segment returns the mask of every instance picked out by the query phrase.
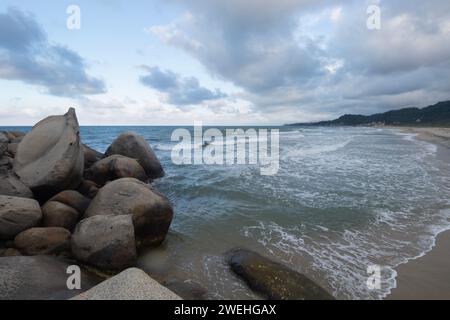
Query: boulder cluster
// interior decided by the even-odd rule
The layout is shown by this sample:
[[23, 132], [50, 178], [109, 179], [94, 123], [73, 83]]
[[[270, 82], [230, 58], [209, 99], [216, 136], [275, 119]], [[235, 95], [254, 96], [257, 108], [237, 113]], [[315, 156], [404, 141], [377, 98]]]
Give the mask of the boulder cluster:
[[143, 246], [157, 246], [164, 241], [173, 217], [172, 205], [166, 197], [153, 189], [149, 182], [164, 175], [164, 171], [154, 152], [144, 138], [132, 132], [123, 133], [110, 145], [104, 155], [81, 142], [79, 126], [75, 111], [72, 107], [65, 115], [51, 116], [37, 123], [29, 133], [15, 132], [0, 132], [0, 256], [31, 256], [48, 255], [69, 257], [83, 264], [107, 271], [121, 271], [136, 265], [137, 251]]

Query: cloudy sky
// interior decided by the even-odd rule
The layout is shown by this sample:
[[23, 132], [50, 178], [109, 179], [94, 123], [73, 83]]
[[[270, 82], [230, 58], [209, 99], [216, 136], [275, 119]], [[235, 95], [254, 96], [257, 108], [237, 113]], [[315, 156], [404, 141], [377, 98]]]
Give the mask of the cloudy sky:
[[[345, 113], [367, 114], [408, 106], [424, 106], [450, 98], [450, 0], [337, 1], [317, 0], [155, 0], [151, 1], [91, 0], [56, 1], [52, 0], [1, 0], [0, 5], [0, 125], [29, 125], [50, 114], [63, 113], [70, 106], [76, 107], [80, 122], [85, 125], [132, 124], [165, 125], [192, 124], [194, 120], [210, 124], [277, 124], [330, 119]], [[381, 10], [381, 30], [372, 30], [367, 27], [367, 7], [377, 4]], [[81, 11], [81, 27], [78, 31], [67, 28], [68, 5], [77, 5]]]

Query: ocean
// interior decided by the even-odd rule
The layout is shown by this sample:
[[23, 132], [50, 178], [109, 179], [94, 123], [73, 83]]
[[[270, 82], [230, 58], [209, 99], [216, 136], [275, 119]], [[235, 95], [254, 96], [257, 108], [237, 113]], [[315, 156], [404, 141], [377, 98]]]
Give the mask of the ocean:
[[[174, 165], [171, 160], [171, 151], [176, 142], [171, 142], [170, 137], [175, 127], [81, 127], [82, 142], [102, 152], [123, 131], [134, 131], [145, 137], [160, 159], [167, 175], [152, 185], [168, 197], [174, 206], [175, 215], [167, 240], [161, 248], [144, 253], [139, 260], [139, 266], [160, 279], [187, 279], [197, 282], [207, 289], [207, 298], [230, 299], [249, 299], [258, 298], [241, 281], [231, 274], [223, 260], [223, 254], [232, 248], [241, 247], [252, 249], [305, 274], [340, 299], [383, 299], [395, 285], [396, 266], [421, 256], [432, 248], [437, 234], [450, 228], [450, 166], [439, 154], [439, 147], [393, 129], [338, 127], [273, 127], [280, 130], [280, 165], [278, 173], [272, 176], [261, 175], [258, 165]], [[367, 283], [370, 266], [379, 266], [381, 271], [380, 288], [368, 288]]]

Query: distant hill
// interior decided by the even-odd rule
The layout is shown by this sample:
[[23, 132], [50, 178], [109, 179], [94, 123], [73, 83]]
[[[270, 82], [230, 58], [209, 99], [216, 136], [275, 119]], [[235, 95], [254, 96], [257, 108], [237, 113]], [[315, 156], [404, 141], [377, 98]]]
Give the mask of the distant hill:
[[437, 126], [450, 127], [450, 101], [443, 102], [440, 102], [434, 105], [423, 108], [407, 108], [385, 112], [368, 116], [347, 114], [337, 119], [329, 121], [324, 121], [313, 123], [301, 123], [291, 124], [292, 126], [297, 125], [324, 126], [348, 126], [371, 125], [386, 125], [409, 126]]

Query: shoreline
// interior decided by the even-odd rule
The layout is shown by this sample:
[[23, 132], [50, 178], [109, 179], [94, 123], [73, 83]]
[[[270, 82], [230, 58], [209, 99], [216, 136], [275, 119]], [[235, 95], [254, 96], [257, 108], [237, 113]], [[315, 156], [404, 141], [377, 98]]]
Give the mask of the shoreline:
[[[389, 300], [450, 300], [450, 258], [450, 229], [441, 232], [436, 235], [435, 242], [431, 249], [419, 257], [410, 259], [406, 262], [395, 267], [396, 275], [396, 285], [384, 299]], [[443, 159], [450, 160], [450, 128], [439, 128], [389, 127], [387, 128], [398, 129], [402, 132], [416, 134], [416, 139], [428, 142], [436, 145], [440, 147], [438, 151]]]

